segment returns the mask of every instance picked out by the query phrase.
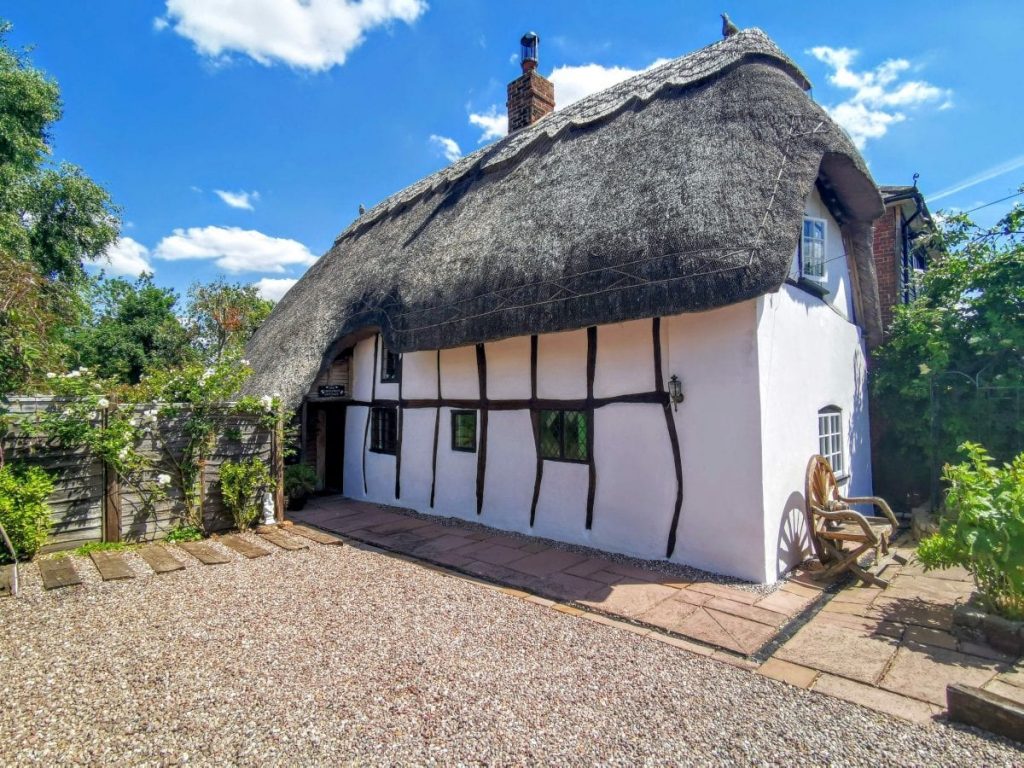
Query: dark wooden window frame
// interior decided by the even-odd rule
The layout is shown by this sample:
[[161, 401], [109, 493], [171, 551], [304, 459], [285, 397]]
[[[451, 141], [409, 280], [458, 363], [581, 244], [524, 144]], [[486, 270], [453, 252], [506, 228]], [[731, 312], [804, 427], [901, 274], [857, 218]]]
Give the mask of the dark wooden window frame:
[[544, 443], [543, 429], [544, 413], [557, 413], [558, 417], [560, 440], [560, 448], [558, 456], [541, 453], [541, 458], [546, 461], [556, 461], [579, 464], [590, 464], [589, 450], [592, 443], [588, 434], [587, 443], [588, 455], [581, 458], [566, 457], [566, 431], [564, 427], [566, 413], [579, 414], [588, 432], [592, 431], [593, 419], [592, 410], [584, 409], [569, 409], [542, 409], [539, 414], [541, 435], [539, 441], [541, 449]]
[[396, 407], [376, 406], [371, 408], [370, 421], [370, 452], [392, 455], [397, 455], [398, 439], [398, 411]]
[[[453, 410], [451, 413], [451, 449], [455, 451], [473, 453], [477, 453], [477, 446], [478, 438], [477, 434], [478, 422], [478, 412], [475, 410]], [[473, 443], [471, 447], [459, 446], [457, 440], [458, 429], [457, 424], [460, 417], [469, 417], [470, 415], [473, 419]]]
[[380, 383], [399, 383], [401, 380], [401, 357], [400, 353], [393, 352], [382, 346], [381, 364], [380, 371]]

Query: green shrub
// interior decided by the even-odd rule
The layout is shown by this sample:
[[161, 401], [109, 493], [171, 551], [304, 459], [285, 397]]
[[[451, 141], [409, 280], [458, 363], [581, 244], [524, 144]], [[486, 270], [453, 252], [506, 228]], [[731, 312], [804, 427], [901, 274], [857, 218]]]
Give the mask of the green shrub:
[[263, 494], [273, 486], [267, 465], [257, 457], [236, 462], [228, 460], [221, 465], [220, 471], [221, 493], [225, 504], [231, 513], [236, 527], [240, 530], [247, 528], [257, 519], [261, 511]]
[[1009, 618], [1024, 618], [1024, 452], [1000, 467], [994, 466], [992, 458], [980, 444], [964, 443], [959, 449], [968, 459], [962, 464], [945, 466], [943, 475], [949, 486], [946, 498], [946, 513], [941, 522], [939, 532], [921, 543], [917, 556], [927, 569], [963, 566], [972, 574], [987, 608]]
[[180, 542], [198, 541], [204, 538], [202, 530], [196, 526], [182, 525], [177, 525], [165, 536], [165, 541], [169, 543]]
[[[45, 542], [50, 528], [51, 516], [46, 500], [53, 491], [54, 485], [52, 477], [40, 468], [6, 465], [0, 471], [0, 521], [7, 533], [19, 559], [30, 559]], [[0, 545], [0, 559], [9, 560], [10, 556], [5, 547]]]
[[316, 473], [308, 464], [293, 464], [284, 467], [284, 488], [287, 496], [296, 498], [306, 496], [315, 490], [317, 480]]

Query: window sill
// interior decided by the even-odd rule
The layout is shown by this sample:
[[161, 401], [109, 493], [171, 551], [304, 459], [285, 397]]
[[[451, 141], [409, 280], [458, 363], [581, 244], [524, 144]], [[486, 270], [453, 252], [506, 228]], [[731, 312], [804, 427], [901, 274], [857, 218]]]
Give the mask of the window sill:
[[368, 449], [372, 453], [385, 455], [397, 456], [397, 450], [386, 450], [372, 447]]
[[552, 461], [562, 463], [585, 465], [589, 464], [589, 459], [575, 459], [552, 457], [544, 456], [541, 458], [545, 461]]
[[799, 279], [787, 278], [786, 282], [819, 298], [823, 299], [830, 294], [828, 288], [821, 282], [804, 277], [800, 277]]
[[840, 485], [845, 485], [848, 481], [850, 479], [850, 475], [848, 473], [836, 476], [836, 483]]

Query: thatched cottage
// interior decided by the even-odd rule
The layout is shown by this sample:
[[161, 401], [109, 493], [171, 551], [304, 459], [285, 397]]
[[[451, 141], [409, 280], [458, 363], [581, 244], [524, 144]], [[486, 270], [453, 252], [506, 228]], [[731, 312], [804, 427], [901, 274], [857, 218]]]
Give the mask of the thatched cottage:
[[523, 75], [509, 86], [510, 135], [399, 192], [360, 216], [279, 303], [246, 351], [255, 371], [249, 391], [278, 394], [302, 416], [305, 459], [316, 465], [322, 485], [345, 495], [652, 559], [665, 558], [760, 582], [771, 582], [804, 555], [802, 476], [810, 454], [825, 453], [853, 495], [871, 491], [865, 349], [881, 336], [878, 296], [871, 250], [871, 223], [884, 210], [879, 193], [851, 140], [810, 97], [807, 77], [760, 30], [746, 30], [554, 112], [551, 84], [536, 72], [536, 39], [524, 38]]

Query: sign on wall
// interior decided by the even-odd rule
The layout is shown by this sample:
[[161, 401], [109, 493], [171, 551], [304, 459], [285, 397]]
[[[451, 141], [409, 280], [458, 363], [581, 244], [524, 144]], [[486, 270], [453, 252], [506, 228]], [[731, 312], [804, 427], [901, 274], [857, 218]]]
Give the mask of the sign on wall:
[[333, 385], [320, 385], [318, 388], [318, 398], [344, 398], [346, 395], [346, 389], [345, 385], [331, 384]]

